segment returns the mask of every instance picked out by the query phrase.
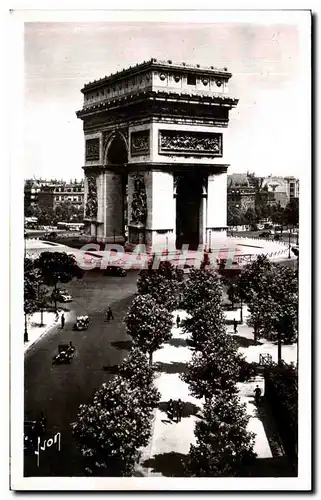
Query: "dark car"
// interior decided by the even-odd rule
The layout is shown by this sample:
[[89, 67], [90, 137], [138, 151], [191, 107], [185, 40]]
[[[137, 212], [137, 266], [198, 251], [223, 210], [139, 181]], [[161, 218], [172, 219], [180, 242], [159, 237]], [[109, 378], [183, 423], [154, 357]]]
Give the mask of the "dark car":
[[265, 239], [263, 238], [269, 238], [271, 234], [271, 232], [272, 231], [268, 230], [266, 231], [265, 231], [259, 234], [259, 238]]
[[50, 233], [45, 233], [44, 237], [43, 237], [45, 241], [56, 241], [58, 237], [57, 233], [55, 232], [48, 232]]
[[117, 276], [123, 277], [127, 275], [127, 271], [122, 268], [118, 266], [107, 266], [106, 271], [105, 269], [104, 275]]
[[75, 350], [74, 346], [70, 344], [59, 344], [58, 347], [58, 352], [53, 358], [53, 363], [56, 364], [65, 363], [69, 364], [74, 354]]
[[54, 291], [52, 294], [52, 300], [56, 300], [57, 302], [61, 302], [63, 303], [68, 302], [72, 302], [73, 300], [73, 298], [71, 294], [66, 290], [62, 290], [58, 289], [56, 293]]

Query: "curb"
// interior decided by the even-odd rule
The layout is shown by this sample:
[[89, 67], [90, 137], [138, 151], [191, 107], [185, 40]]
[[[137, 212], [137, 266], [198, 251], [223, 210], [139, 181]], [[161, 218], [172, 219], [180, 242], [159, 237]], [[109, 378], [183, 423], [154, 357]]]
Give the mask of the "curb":
[[43, 336], [49, 332], [49, 330], [53, 329], [54, 327], [59, 325], [59, 320], [58, 322], [54, 321], [54, 322], [47, 326], [43, 332], [31, 343], [30, 343], [24, 351], [24, 355], [28, 352], [30, 348], [34, 346]]

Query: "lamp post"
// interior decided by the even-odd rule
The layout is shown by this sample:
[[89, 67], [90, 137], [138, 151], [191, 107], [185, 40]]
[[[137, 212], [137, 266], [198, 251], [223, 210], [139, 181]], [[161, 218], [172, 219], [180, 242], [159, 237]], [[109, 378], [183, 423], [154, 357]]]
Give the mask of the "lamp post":
[[28, 342], [28, 338], [27, 323], [27, 315], [26, 313], [24, 314], [25, 318], [24, 334], [24, 342]]
[[297, 230], [296, 237], [296, 244], [298, 247], [299, 243], [299, 230]]
[[242, 296], [241, 294], [240, 301], [241, 299], [241, 303], [240, 318], [240, 323], [243, 324], [243, 307]]
[[291, 246], [290, 231], [288, 234], [288, 259], [292, 258], [291, 257], [290, 250], [291, 250]]
[[209, 230], [209, 253], [211, 253], [211, 230]]

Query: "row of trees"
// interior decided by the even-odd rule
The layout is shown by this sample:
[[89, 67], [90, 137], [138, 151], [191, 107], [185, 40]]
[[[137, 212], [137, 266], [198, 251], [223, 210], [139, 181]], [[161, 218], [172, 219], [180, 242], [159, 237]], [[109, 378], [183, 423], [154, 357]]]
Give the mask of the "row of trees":
[[[28, 337], [27, 322], [28, 316], [37, 311], [43, 312], [53, 301], [56, 311], [57, 307], [57, 287], [58, 283], [67, 283], [75, 277], [81, 278], [83, 273], [77, 265], [74, 257], [63, 252], [42, 252], [38, 258], [34, 259], [25, 258], [24, 263], [24, 307], [25, 325], [24, 340], [28, 342]], [[49, 287], [53, 287], [53, 293], [50, 293]], [[41, 313], [41, 325], [43, 320]]]
[[191, 445], [187, 465], [187, 475], [199, 477], [238, 476], [244, 474], [245, 467], [250, 465], [255, 458], [254, 448], [254, 434], [247, 431], [248, 418], [245, 405], [241, 404], [237, 392], [237, 382], [244, 379], [244, 370], [245, 360], [237, 351], [237, 346], [233, 339], [226, 333], [225, 320], [221, 305], [222, 301], [222, 289], [218, 276], [207, 271], [201, 269], [191, 271], [187, 281], [184, 299], [185, 308], [191, 314], [190, 318], [184, 321], [183, 330], [191, 336], [192, 358], [187, 371], [181, 377], [189, 386], [191, 394], [197, 398], [205, 400], [201, 419], [195, 426], [196, 445]]
[[182, 275], [176, 272], [170, 263], [163, 263], [158, 270], [153, 270], [151, 264], [149, 269], [141, 272], [138, 281], [138, 292], [131, 305], [125, 318], [126, 330], [132, 339], [132, 347], [123, 363], [119, 366], [117, 375], [108, 384], [104, 384], [95, 394], [90, 404], [80, 406], [76, 422], [71, 425], [80, 451], [87, 461], [88, 471], [93, 474], [113, 476], [131, 476], [140, 455], [141, 448], [147, 445], [151, 436], [152, 413], [159, 403], [160, 395], [154, 385], [154, 371], [152, 367], [152, 356], [154, 351], [171, 338], [172, 318], [171, 312], [177, 305], [177, 290], [175, 286], [182, 283]]
[[274, 204], [270, 205], [266, 203], [256, 205], [255, 208], [249, 208], [245, 211], [241, 209], [240, 202], [233, 201], [229, 201], [227, 212], [227, 222], [228, 226], [249, 225], [256, 225], [261, 219], [269, 218], [274, 224], [282, 226], [296, 226], [299, 222], [299, 204], [298, 199], [294, 199], [289, 202], [285, 208], [278, 204]]
[[124, 362], [120, 365], [118, 374], [108, 383], [95, 392], [91, 403], [81, 405], [78, 412], [77, 421], [71, 424], [78, 448], [85, 460], [87, 473], [102, 476], [132, 476], [135, 465], [139, 458], [140, 449], [148, 444], [151, 434], [152, 413], [159, 403], [160, 395], [154, 385], [154, 373], [143, 351], [137, 347], [132, 348]]
[[280, 365], [282, 358], [282, 343], [296, 343], [298, 334], [298, 272], [289, 267], [278, 265], [268, 260], [267, 256], [261, 255], [254, 262], [248, 265], [243, 269], [239, 279], [238, 288], [239, 292], [248, 305], [248, 309], [250, 314], [249, 325], [253, 327], [254, 331], [254, 340], [262, 336], [278, 343], [278, 362]]
[[38, 206], [29, 206], [25, 208], [25, 217], [37, 217], [39, 225], [55, 225], [59, 222], [83, 222], [84, 214], [84, 210], [83, 206], [78, 207], [70, 202], [66, 201], [59, 204], [54, 207], [56, 208], [41, 208]]

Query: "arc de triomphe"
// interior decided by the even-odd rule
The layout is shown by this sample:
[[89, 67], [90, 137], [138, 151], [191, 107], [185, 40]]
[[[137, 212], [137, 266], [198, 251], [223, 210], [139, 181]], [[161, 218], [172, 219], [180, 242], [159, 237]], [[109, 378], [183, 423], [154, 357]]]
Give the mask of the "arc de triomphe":
[[228, 84], [232, 75], [227, 70], [154, 59], [84, 85], [82, 91], [84, 98], [83, 108], [77, 112], [78, 118], [82, 119], [85, 139], [85, 219], [87, 235], [99, 242], [123, 244], [128, 233], [126, 245], [131, 248], [140, 243], [145, 243], [147, 247], [179, 247], [185, 243], [195, 247], [209, 244], [209, 238], [226, 234], [226, 197], [228, 165], [224, 147], [224, 137], [229, 121], [229, 111], [238, 104], [238, 99], [229, 94]]

